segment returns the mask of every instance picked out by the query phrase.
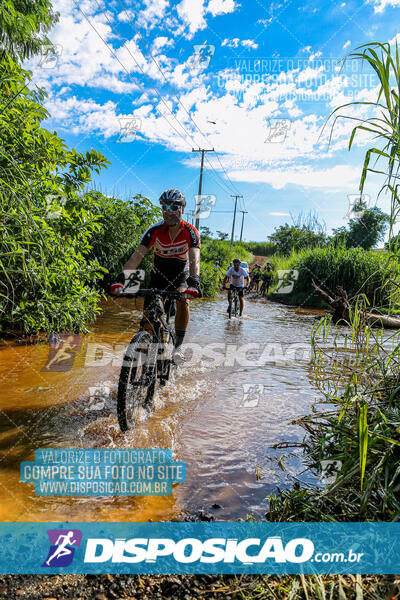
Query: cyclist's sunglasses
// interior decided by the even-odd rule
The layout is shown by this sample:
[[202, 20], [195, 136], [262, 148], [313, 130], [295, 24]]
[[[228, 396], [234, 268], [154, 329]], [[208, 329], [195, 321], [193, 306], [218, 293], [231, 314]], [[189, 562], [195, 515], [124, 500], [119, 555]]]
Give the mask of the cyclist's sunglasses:
[[162, 210], [166, 212], [166, 211], [170, 211], [174, 212], [178, 211], [181, 207], [181, 205], [179, 204], [175, 204], [171, 203], [173, 204], [162, 204]]

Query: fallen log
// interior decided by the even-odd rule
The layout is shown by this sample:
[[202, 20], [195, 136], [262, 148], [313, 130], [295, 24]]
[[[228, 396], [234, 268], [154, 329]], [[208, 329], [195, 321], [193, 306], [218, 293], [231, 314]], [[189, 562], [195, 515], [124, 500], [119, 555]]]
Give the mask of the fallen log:
[[[350, 312], [351, 306], [349, 302], [347, 293], [341, 286], [337, 286], [337, 295], [333, 298], [325, 291], [321, 288], [312, 279], [312, 284], [314, 288], [321, 296], [333, 309], [332, 314], [335, 322], [344, 321], [348, 324], [350, 324]], [[400, 329], [400, 319], [384, 315], [374, 314], [366, 311], [362, 311], [362, 318], [365, 323], [372, 327]]]

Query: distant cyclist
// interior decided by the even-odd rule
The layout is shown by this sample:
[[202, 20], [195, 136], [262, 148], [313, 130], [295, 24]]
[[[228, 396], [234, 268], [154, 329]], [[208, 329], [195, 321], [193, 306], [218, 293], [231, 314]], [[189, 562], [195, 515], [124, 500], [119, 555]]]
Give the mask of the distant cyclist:
[[258, 294], [261, 278], [261, 267], [260, 265], [256, 263], [253, 268], [250, 274], [251, 278], [252, 286], [251, 286]]
[[[159, 201], [162, 208], [163, 220], [149, 227], [143, 235], [139, 245], [136, 250], [124, 265], [123, 270], [136, 270], [149, 250], [153, 247], [153, 263], [150, 275], [149, 287], [171, 291], [189, 291], [193, 297], [200, 296], [200, 237], [196, 228], [182, 219], [186, 202], [184, 194], [175, 189], [169, 189], [161, 194]], [[183, 299], [176, 302], [175, 332], [176, 338], [174, 357], [176, 363], [183, 362], [183, 357], [179, 349], [183, 342], [189, 321], [189, 303], [187, 299]], [[121, 273], [111, 288], [111, 293], [117, 295], [121, 294], [125, 281], [125, 274]], [[150, 296], [145, 298], [145, 309], [151, 300]], [[144, 318], [147, 318], [144, 310]]]
[[241, 263], [240, 259], [236, 258], [233, 261], [233, 266], [228, 268], [224, 280], [223, 285], [225, 286], [228, 280], [230, 280], [230, 287], [228, 293], [228, 302], [231, 303], [232, 297], [232, 289], [236, 288], [237, 289], [240, 301], [240, 316], [242, 315], [244, 307], [244, 300], [243, 293], [245, 284], [244, 282], [245, 278], [247, 281], [246, 285], [248, 285], [249, 280], [249, 276], [246, 270], [241, 267]]
[[261, 288], [260, 290], [263, 295], [267, 293], [268, 294], [270, 286], [271, 286], [273, 278], [272, 270], [273, 270], [272, 266], [267, 260], [267, 262], [264, 267], [261, 277], [262, 281]]

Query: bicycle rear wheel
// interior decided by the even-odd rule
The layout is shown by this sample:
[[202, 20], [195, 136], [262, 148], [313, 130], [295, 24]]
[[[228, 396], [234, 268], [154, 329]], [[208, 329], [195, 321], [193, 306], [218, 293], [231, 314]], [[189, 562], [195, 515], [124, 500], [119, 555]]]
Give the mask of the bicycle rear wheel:
[[117, 409], [118, 421], [122, 432], [135, 427], [141, 408], [147, 408], [151, 405], [155, 391], [156, 381], [157, 351], [157, 344], [153, 344], [152, 336], [147, 331], [141, 331], [134, 336], [125, 353], [121, 369], [118, 388], [117, 403]]

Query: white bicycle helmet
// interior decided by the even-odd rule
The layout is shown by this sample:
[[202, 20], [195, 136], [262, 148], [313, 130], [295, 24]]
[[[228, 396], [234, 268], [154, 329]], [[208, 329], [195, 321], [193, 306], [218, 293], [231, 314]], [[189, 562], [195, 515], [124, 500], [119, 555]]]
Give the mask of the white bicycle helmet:
[[176, 189], [171, 189], [164, 191], [161, 195], [159, 199], [159, 204], [177, 204], [182, 206], [186, 206], [186, 201], [185, 197], [183, 193]]

